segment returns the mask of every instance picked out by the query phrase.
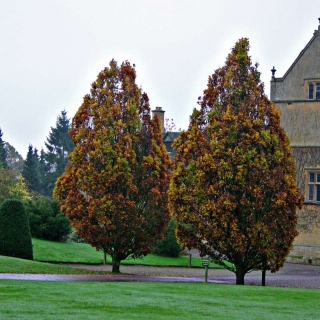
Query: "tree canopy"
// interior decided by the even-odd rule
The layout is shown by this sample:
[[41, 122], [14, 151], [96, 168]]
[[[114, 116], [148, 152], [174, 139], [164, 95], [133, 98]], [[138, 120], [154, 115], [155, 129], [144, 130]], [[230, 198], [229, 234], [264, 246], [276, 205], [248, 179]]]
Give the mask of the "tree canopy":
[[8, 199], [28, 200], [32, 200], [32, 194], [30, 193], [26, 182], [22, 175], [13, 170], [5, 169], [0, 169], [0, 205], [4, 201]]
[[2, 139], [3, 133], [0, 127], [0, 170], [1, 168], [6, 169], [8, 169], [7, 159], [6, 161], [7, 154], [5, 146], [5, 142]]
[[163, 143], [158, 118], [151, 119], [148, 95], [135, 84], [136, 74], [135, 68], [126, 61], [119, 66], [113, 59], [107, 68], [100, 72], [96, 81], [92, 83], [91, 93], [85, 96], [82, 104], [72, 121], [70, 135], [75, 147], [71, 153], [64, 174], [58, 179], [54, 193], [60, 202], [61, 210], [68, 216], [80, 237], [99, 250], [101, 249], [112, 257], [113, 272], [118, 272], [121, 260], [131, 257], [135, 258], [148, 254], [164, 232], [169, 220], [167, 205], [167, 189], [169, 182], [170, 159]]
[[[173, 145], [177, 150], [175, 161], [175, 168], [169, 192], [171, 214], [175, 216], [178, 224], [177, 235], [181, 242], [190, 248], [198, 248], [203, 256], [208, 255], [236, 274], [236, 284], [243, 284], [245, 274], [253, 269], [277, 271], [283, 264], [297, 233], [296, 229], [297, 219], [296, 209], [302, 205], [303, 198], [295, 183], [295, 168], [288, 138], [280, 125], [280, 114], [272, 102], [266, 97], [257, 64], [253, 65], [249, 53], [249, 40], [244, 38], [238, 41], [227, 58], [225, 65], [217, 70], [209, 78], [207, 88], [199, 99], [200, 110], [194, 110], [188, 130], [182, 133]], [[229, 261], [232, 265], [224, 262]]]
[[9, 169], [21, 173], [23, 169], [24, 163], [23, 157], [18, 153], [14, 147], [7, 142], [5, 142], [4, 147], [5, 145], [6, 155], [6, 161]]

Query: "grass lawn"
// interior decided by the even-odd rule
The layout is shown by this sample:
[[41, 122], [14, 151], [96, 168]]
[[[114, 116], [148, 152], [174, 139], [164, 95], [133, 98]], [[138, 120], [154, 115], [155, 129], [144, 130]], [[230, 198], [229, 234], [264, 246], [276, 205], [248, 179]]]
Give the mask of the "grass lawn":
[[20, 273], [49, 274], [107, 274], [104, 272], [100, 272], [78, 269], [72, 268], [54, 264], [37, 262], [38, 261], [32, 261], [3, 256], [0, 256], [0, 273]]
[[[34, 260], [39, 261], [66, 263], [76, 263], [99, 264], [103, 263], [103, 253], [95, 250], [94, 248], [87, 244], [67, 242], [55, 242], [36, 239], [32, 239], [34, 255]], [[137, 260], [130, 259], [122, 261], [121, 264], [139, 264], [144, 265], [167, 266], [171, 266], [188, 267], [189, 256], [181, 256], [177, 258], [163, 257], [151, 254], [141, 259], [135, 259]], [[202, 267], [202, 260], [198, 257], [192, 257], [192, 267]], [[220, 268], [222, 267], [211, 262], [209, 267], [216, 268]], [[107, 263], [111, 263], [111, 257], [107, 256]]]
[[64, 282], [15, 281], [1, 280], [0, 285], [0, 319], [7, 319], [197, 319], [282, 319], [319, 319], [320, 309], [319, 305], [320, 295], [320, 290], [295, 289], [207, 284], [141, 283], [86, 283]]
[[[13, 258], [4, 256], [0, 256], [0, 273], [24, 273], [47, 274], [106, 274], [109, 272], [103, 272], [84, 270], [67, 267], [51, 263], [74, 263], [101, 264], [103, 261], [103, 254], [97, 251], [88, 244], [64, 242], [55, 242], [33, 239], [34, 261]], [[188, 265], [189, 258], [185, 256], [177, 257], [179, 258], [162, 257], [151, 254], [141, 259], [122, 261], [122, 264], [137, 264], [163, 266], [174, 266], [187, 267]], [[194, 257], [192, 260], [192, 266], [197, 267], [201, 267], [201, 259]], [[211, 262], [210, 267], [215, 268], [221, 268], [221, 267]], [[107, 262], [111, 264], [111, 258], [108, 257]]]

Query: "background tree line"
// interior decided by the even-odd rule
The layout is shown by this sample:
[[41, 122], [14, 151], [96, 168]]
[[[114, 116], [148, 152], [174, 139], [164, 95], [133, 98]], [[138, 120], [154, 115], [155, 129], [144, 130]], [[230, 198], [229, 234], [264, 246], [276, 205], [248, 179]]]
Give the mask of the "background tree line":
[[39, 154], [37, 149], [29, 144], [27, 155], [25, 161], [13, 146], [3, 140], [3, 133], [0, 128], [0, 206], [6, 199], [17, 199], [22, 201], [25, 207], [29, 220], [31, 234], [33, 237], [50, 240], [61, 240], [67, 236], [71, 231], [70, 223], [64, 214], [60, 212], [58, 201], [54, 200], [52, 196], [55, 181], [63, 173], [68, 160], [68, 156], [73, 148], [73, 144], [70, 139], [68, 132], [70, 128], [70, 120], [67, 116], [67, 112], [63, 110], [57, 118], [55, 127], [51, 127], [51, 129], [45, 143], [46, 150], [41, 150]]

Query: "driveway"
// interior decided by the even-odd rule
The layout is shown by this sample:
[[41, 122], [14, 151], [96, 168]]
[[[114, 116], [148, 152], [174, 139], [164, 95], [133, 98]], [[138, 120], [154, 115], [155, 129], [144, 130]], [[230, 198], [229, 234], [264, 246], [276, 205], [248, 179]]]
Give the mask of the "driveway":
[[[204, 268], [189, 268], [167, 267], [133, 266], [122, 265], [120, 269], [123, 274], [117, 275], [58, 275], [36, 274], [0, 274], [0, 279], [29, 280], [54, 281], [76, 281], [121, 282], [184, 282], [197, 283], [204, 282]], [[267, 272], [266, 277], [266, 286], [305, 288], [311, 288], [320, 289], [320, 266], [305, 265], [286, 263], [282, 269], [274, 274]], [[235, 284], [235, 275], [229, 271], [224, 269], [208, 269], [208, 283]], [[261, 272], [255, 271], [245, 275], [245, 285], [261, 285]], [[74, 265], [70, 264], [71, 267], [92, 270], [111, 272], [111, 265]]]

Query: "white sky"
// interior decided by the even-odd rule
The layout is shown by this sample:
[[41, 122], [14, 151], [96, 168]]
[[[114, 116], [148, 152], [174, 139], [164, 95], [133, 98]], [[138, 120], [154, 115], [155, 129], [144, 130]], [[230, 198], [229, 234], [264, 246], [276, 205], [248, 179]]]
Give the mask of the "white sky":
[[120, 63], [125, 60], [135, 63], [138, 77], [137, 82], [149, 96], [152, 109], [159, 105], [166, 111], [165, 118], [173, 118], [178, 128], [187, 129], [189, 117], [200, 95], [206, 87], [208, 76], [224, 64], [227, 55], [240, 37], [249, 37], [253, 62], [257, 62], [268, 94], [271, 75], [270, 69], [275, 66], [277, 70], [276, 77], [283, 76], [292, 63], [311, 38], [314, 30], [318, 28], [318, 18], [320, 14], [320, 0], [136, 0], [0, 0], [0, 126], [4, 132], [3, 139], [13, 145], [25, 158], [29, 144], [41, 149], [61, 110], [66, 109], [69, 117], [73, 117], [98, 74], [113, 58]]

